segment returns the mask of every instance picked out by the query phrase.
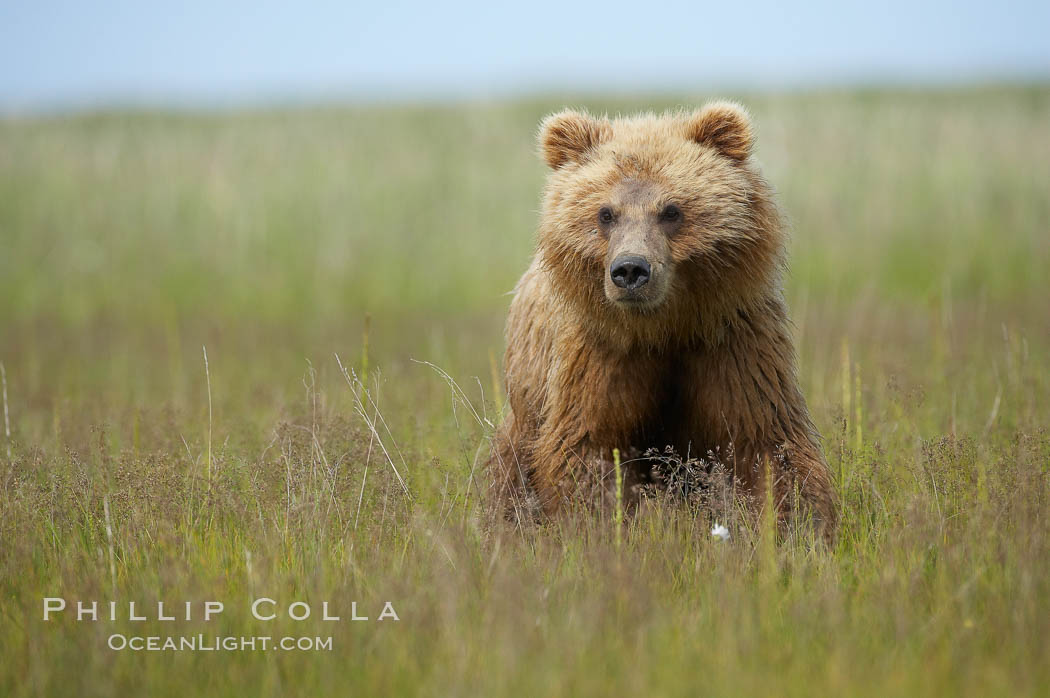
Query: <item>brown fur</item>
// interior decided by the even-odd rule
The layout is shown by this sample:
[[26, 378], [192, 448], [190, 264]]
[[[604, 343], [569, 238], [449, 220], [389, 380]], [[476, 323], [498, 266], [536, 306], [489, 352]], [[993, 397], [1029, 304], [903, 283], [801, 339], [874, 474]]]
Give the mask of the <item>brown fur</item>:
[[[502, 495], [530, 495], [548, 514], [557, 510], [591, 465], [608, 463], [613, 448], [634, 453], [671, 446], [680, 454], [732, 453], [731, 465], [740, 484], [757, 495], [764, 494], [769, 472], [775, 476], [773, 495], [783, 519], [790, 511], [797, 491], [825, 537], [833, 533], [837, 508], [830, 475], [796, 377], [795, 360], [782, 288], [785, 233], [771, 190], [751, 160], [752, 132], [747, 114], [735, 104], [716, 103], [692, 113], [641, 116], [611, 120], [568, 110], [545, 119], [540, 132], [541, 153], [550, 167], [535, 258], [517, 286], [507, 322], [505, 372], [510, 409], [495, 438], [491, 464]], [[624, 251], [642, 255], [652, 263], [652, 281], [635, 294], [618, 289], [609, 279], [613, 258]], [[665, 213], [672, 203], [681, 213]]]

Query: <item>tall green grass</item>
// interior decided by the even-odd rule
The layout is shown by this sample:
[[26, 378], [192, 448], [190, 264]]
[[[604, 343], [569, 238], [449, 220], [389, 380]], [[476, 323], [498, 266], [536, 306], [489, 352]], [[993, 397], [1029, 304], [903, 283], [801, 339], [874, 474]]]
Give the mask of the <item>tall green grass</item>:
[[[10, 429], [0, 453], [0, 694], [249, 694], [606, 695], [614, 693], [701, 695], [1044, 695], [1050, 688], [1050, 433], [1050, 321], [1046, 298], [1050, 245], [1050, 91], [1043, 87], [989, 89], [736, 96], [754, 110], [762, 162], [793, 224], [790, 299], [804, 387], [842, 496], [842, 529], [830, 552], [731, 511], [729, 542], [711, 537], [712, 512], [659, 498], [616, 527], [614, 511], [577, 512], [537, 528], [494, 525], [483, 513], [485, 439], [499, 418], [498, 359], [508, 292], [529, 261], [543, 174], [532, 140], [539, 117], [565, 100], [418, 107], [380, 106], [225, 113], [118, 113], [9, 119], [0, 123], [0, 348]], [[44, 596], [143, 602], [224, 600], [228, 609], [211, 623], [41, 620]], [[331, 652], [113, 652], [105, 642], [113, 634], [332, 635]], [[314, 618], [254, 621], [247, 607], [258, 596], [312, 603]], [[611, 112], [701, 104], [706, 95], [662, 99], [586, 100], [581, 106]], [[372, 621], [327, 623], [315, 617], [326, 599], [345, 620], [353, 600]], [[402, 620], [374, 621], [388, 599]]]

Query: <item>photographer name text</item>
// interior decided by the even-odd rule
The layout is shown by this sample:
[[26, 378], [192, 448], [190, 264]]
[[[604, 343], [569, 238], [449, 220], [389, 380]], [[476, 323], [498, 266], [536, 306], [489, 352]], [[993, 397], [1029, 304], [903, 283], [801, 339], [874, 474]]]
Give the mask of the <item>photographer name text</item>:
[[[49, 621], [68, 615], [78, 621], [130, 621], [134, 622], [157, 621], [210, 621], [226, 612], [226, 603], [217, 600], [169, 602], [161, 601], [151, 602], [129, 601], [68, 600], [62, 597], [44, 597], [43, 602], [43, 621]], [[296, 621], [303, 621], [313, 618], [329, 622], [401, 621], [391, 601], [368, 605], [353, 600], [347, 607], [340, 608], [328, 601], [312, 605], [304, 601], [294, 601], [284, 605], [269, 597], [261, 597], [252, 600], [248, 608], [253, 618], [263, 622], [286, 618]]]

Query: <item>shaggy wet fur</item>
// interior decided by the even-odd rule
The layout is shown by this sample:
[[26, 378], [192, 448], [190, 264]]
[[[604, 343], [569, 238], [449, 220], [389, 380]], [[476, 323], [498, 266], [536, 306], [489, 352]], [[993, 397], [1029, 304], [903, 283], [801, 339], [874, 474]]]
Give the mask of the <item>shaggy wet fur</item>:
[[[588, 479], [606, 477], [613, 447], [632, 454], [670, 447], [680, 454], [724, 453], [739, 484], [761, 502], [770, 481], [781, 521], [802, 506], [825, 538], [834, 534], [836, 502], [828, 470], [796, 376], [794, 352], [782, 290], [785, 235], [772, 192], [751, 160], [752, 132], [747, 114], [735, 104], [716, 103], [696, 112], [606, 119], [568, 110], [547, 118], [540, 129], [541, 151], [551, 169], [545, 193], [536, 256], [516, 288], [507, 323], [505, 369], [509, 411], [496, 436], [490, 463], [497, 491], [504, 501], [527, 501], [552, 514]], [[615, 222], [606, 230], [598, 221], [603, 206], [631, 224], [664, 289], [651, 307], [630, 307], [609, 298], [606, 280], [616, 238]], [[653, 480], [645, 459], [635, 459], [627, 473], [628, 486]], [[659, 212], [672, 202], [680, 211], [674, 225], [664, 223]]]

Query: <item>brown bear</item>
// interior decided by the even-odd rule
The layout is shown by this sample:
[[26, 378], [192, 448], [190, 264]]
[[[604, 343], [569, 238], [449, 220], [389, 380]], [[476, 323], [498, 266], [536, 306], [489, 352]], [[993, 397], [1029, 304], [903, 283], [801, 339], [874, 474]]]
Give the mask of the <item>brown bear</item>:
[[[501, 501], [530, 501], [549, 514], [557, 511], [596, 464], [609, 464], [613, 448], [635, 455], [670, 448], [680, 454], [723, 453], [737, 482], [759, 501], [771, 495], [781, 521], [803, 506], [824, 538], [833, 535], [837, 502], [816, 431], [797, 381], [794, 352], [782, 287], [786, 234], [773, 194], [751, 157], [753, 138], [749, 117], [740, 106], [719, 101], [694, 112], [607, 119], [569, 110], [549, 116], [542, 124], [538, 141], [549, 170], [534, 261], [516, 286], [506, 329], [505, 379], [509, 409], [494, 438], [490, 464]], [[624, 480], [629, 484], [650, 481], [646, 458], [632, 458]]]

